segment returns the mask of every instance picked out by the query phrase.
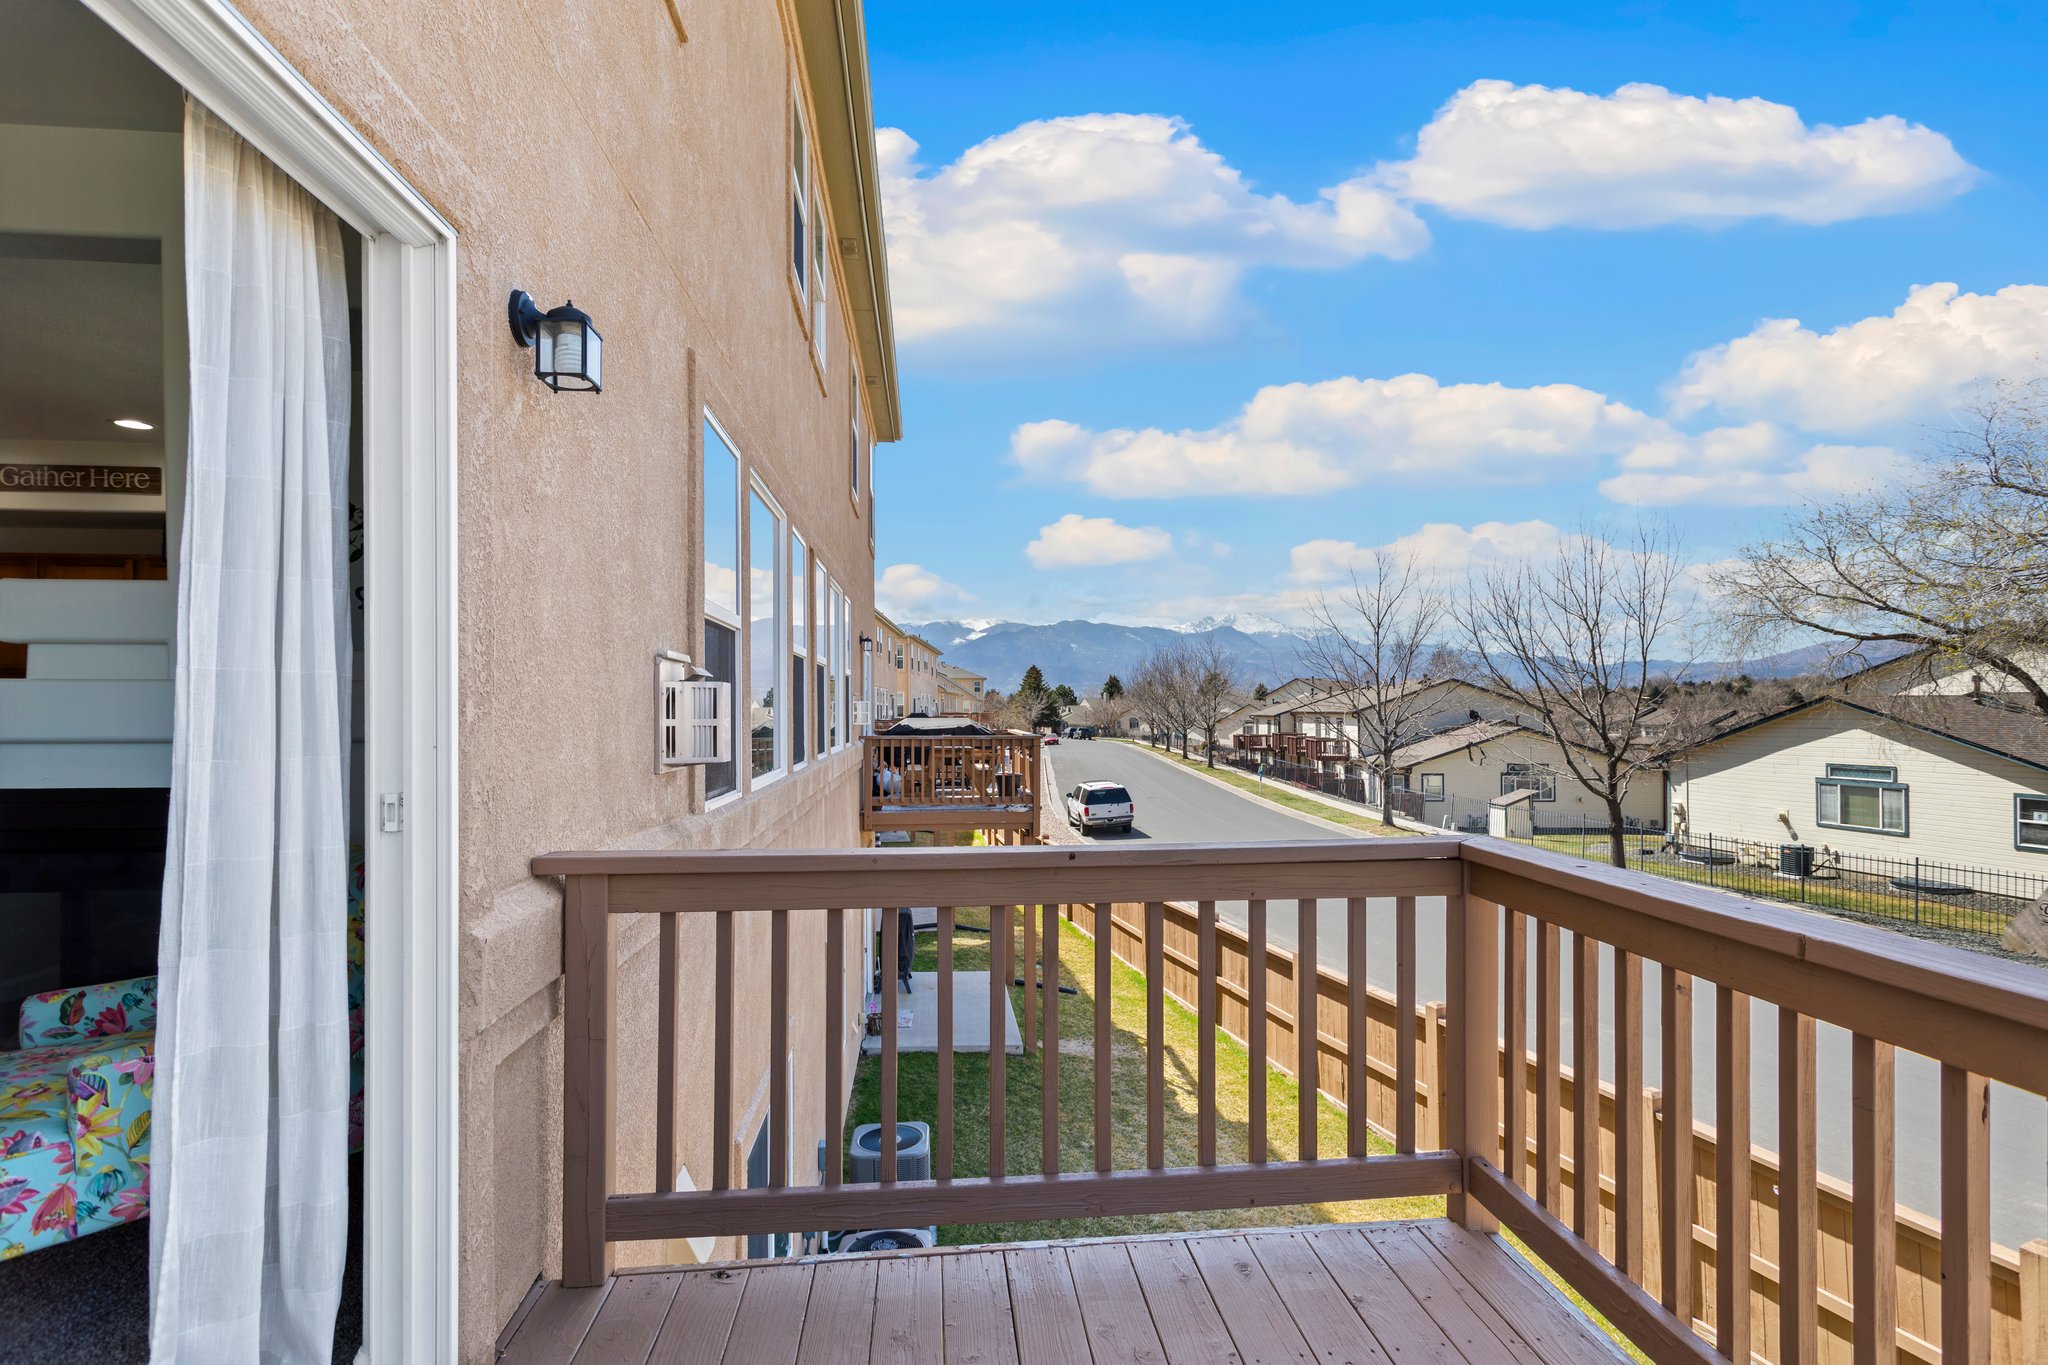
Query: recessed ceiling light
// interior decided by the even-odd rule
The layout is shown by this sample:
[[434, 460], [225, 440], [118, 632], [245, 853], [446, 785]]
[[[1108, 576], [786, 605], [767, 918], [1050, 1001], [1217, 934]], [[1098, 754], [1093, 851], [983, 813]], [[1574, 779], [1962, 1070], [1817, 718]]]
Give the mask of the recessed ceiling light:
[[153, 424], [135, 418], [113, 419], [113, 424], [124, 429], [140, 431], [150, 431], [155, 429]]

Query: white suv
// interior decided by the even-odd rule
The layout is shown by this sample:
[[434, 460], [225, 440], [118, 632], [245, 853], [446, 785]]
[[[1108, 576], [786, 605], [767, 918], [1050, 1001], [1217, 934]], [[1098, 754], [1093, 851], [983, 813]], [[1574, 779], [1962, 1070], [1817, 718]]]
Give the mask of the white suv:
[[1104, 781], [1080, 783], [1067, 793], [1064, 799], [1068, 823], [1079, 830], [1102, 829], [1131, 830], [1134, 817], [1134, 804], [1128, 791], [1120, 784]]

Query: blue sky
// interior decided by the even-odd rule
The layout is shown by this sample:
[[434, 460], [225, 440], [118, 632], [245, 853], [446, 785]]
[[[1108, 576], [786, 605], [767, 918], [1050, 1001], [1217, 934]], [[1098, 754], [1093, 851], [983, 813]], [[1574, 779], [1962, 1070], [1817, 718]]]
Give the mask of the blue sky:
[[1109, 619], [1165, 623], [1238, 610], [1291, 618], [1375, 547], [1389, 546], [1453, 580], [1475, 562], [1540, 552], [1573, 528], [1666, 519], [1699, 561], [1723, 557], [1801, 504], [1899, 477], [1989, 377], [2036, 373], [2048, 359], [2048, 272], [2042, 269], [2048, 21], [2037, 6], [1825, 4], [1433, 7], [1427, 19], [1355, 22], [1370, 7], [1188, 3], [1026, 7], [873, 1], [867, 20], [897, 309], [906, 437], [878, 453], [880, 603], [905, 618]]

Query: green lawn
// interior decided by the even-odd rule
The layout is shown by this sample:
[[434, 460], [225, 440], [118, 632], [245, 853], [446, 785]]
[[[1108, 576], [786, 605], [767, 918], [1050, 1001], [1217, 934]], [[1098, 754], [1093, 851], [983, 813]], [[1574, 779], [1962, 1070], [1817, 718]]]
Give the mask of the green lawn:
[[1191, 769], [1198, 770], [1227, 784], [1293, 810], [1372, 835], [1386, 837], [1408, 837], [1422, 835], [1423, 831], [1384, 824], [1376, 813], [1343, 809], [1304, 795], [1286, 783], [1276, 780], [1262, 783], [1254, 776], [1222, 764], [1212, 768], [1199, 761], [1182, 759], [1176, 751], [1158, 749], [1129, 740], [1112, 740], [1146, 750]]
[[[1442, 1197], [1412, 1197], [1296, 1206], [941, 1227], [940, 1243], [949, 1245], [1157, 1233], [1207, 1229], [1444, 1217]], [[1094, 940], [1070, 923], [1060, 919], [1060, 982], [1078, 990], [1060, 1001], [1059, 1146], [1062, 1170], [1093, 1169]], [[1131, 1169], [1145, 1166], [1145, 980], [1140, 972], [1113, 958], [1111, 968], [1113, 1168]], [[1168, 1167], [1198, 1164], [1198, 1016], [1169, 997], [1163, 1007], [1166, 1097], [1165, 1160]], [[973, 1177], [989, 1174], [988, 1115], [990, 1072], [986, 1055], [961, 1053], [954, 1056], [954, 1176]], [[1008, 1056], [1005, 1069], [1005, 1173], [1024, 1174], [1041, 1169], [1042, 1089], [1037, 1057]], [[1248, 1052], [1220, 1029], [1216, 1037], [1217, 1160], [1229, 1164], [1246, 1160]], [[1291, 1158], [1298, 1148], [1297, 1090], [1292, 1077], [1267, 1067], [1268, 1154], [1275, 1160]], [[919, 1053], [899, 1057], [898, 1116], [931, 1121], [937, 1112], [936, 1055]], [[863, 1058], [856, 1070], [848, 1125], [879, 1121], [880, 1066], [877, 1058]], [[1346, 1152], [1345, 1115], [1332, 1101], [1318, 1096], [1318, 1153], [1339, 1157]], [[1517, 1239], [1509, 1237], [1530, 1261], [1636, 1361], [1648, 1360]], [[955, 971], [988, 971], [986, 933], [955, 933]], [[935, 939], [920, 935], [915, 969], [936, 970]], [[958, 909], [957, 924], [988, 929], [985, 908]], [[1013, 914], [1014, 962], [1023, 960], [1021, 925]], [[1392, 1145], [1369, 1135], [1370, 1152], [1388, 1154]], [[1022, 988], [1011, 987], [1012, 1004], [1022, 1022]]]

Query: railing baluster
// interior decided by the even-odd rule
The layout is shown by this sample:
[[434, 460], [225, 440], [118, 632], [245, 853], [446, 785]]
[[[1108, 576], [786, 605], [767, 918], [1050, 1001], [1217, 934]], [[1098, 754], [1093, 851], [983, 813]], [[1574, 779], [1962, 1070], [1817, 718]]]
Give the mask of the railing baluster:
[[1416, 949], [1415, 897], [1396, 898], [1396, 1081], [1395, 1128], [1397, 1153], [1408, 1154], [1416, 1150], [1417, 1106]]
[[678, 917], [674, 914], [659, 915], [657, 1007], [657, 1046], [655, 1162], [655, 1193], [673, 1192], [677, 1167], [675, 1125], [676, 1097], [676, 1058], [678, 1015]]
[[1535, 1124], [1537, 1144], [1536, 1199], [1554, 1216], [1561, 1216], [1562, 1202], [1561, 1102], [1561, 931], [1554, 922], [1539, 921], [1537, 932], [1537, 1090]]
[[1148, 902], [1146, 908], [1147, 1062], [1147, 1164], [1149, 1169], [1162, 1169], [1164, 1165], [1164, 903]]
[[609, 878], [603, 875], [573, 875], [566, 878], [564, 927], [565, 995], [563, 1210], [564, 1284], [574, 1287], [596, 1287], [612, 1272], [613, 1256], [606, 1234], [606, 1201], [612, 1192], [616, 1106], [614, 1048], [616, 931], [609, 909]]
[[1854, 1358], [1858, 1365], [1894, 1365], [1897, 1348], [1896, 1117], [1895, 1050], [1893, 1045], [1858, 1033], [1852, 1040], [1852, 1161], [1854, 1216], [1852, 1235], [1852, 1314]]
[[1094, 1062], [1094, 1085], [1093, 1108], [1096, 1171], [1107, 1172], [1113, 1168], [1113, 1139], [1111, 1105], [1112, 1069], [1114, 1034], [1111, 1019], [1111, 958], [1112, 902], [1098, 901], [1093, 904], [1095, 1005], [1093, 1042]]
[[1575, 933], [1573, 955], [1574, 1077], [1574, 1212], [1572, 1224], [1575, 1233], [1598, 1252], [1601, 1241], [1601, 1180], [1599, 943], [1582, 933]]
[[1694, 1249], [1694, 1205], [1693, 1060], [1694, 1012], [1692, 976], [1665, 965], [1660, 968], [1663, 1134], [1660, 1176], [1660, 1283], [1664, 1307], [1689, 1326], [1695, 1313], [1692, 1277]]
[[1214, 901], [1205, 900], [1198, 903], [1198, 1160], [1201, 1166], [1214, 1166], [1216, 1162], [1216, 1126], [1215, 1117], [1216, 1071], [1215, 1040], [1218, 982], [1216, 911]]
[[1317, 1132], [1319, 1061], [1318, 1041], [1317, 902], [1313, 899], [1297, 900], [1297, 931], [1295, 1024], [1297, 1037], [1298, 1143], [1299, 1160], [1308, 1161], [1318, 1158]]
[[790, 1056], [788, 1043], [790, 1006], [789, 977], [789, 910], [777, 907], [770, 912], [769, 1120], [770, 1188], [781, 1188], [789, 1184], [790, 1168], [789, 1062]]
[[1615, 1266], [1640, 1285], [1647, 1277], [1644, 1242], [1646, 1181], [1644, 1137], [1640, 1130], [1643, 1117], [1642, 987], [1643, 977], [1642, 959], [1636, 954], [1614, 949], [1614, 1014], [1616, 1110], [1615, 1139]]
[[990, 942], [989, 1063], [990, 1071], [988, 1131], [990, 1177], [1000, 1178], [1006, 1174], [1005, 1123], [1007, 1037], [1010, 1020], [1009, 993], [1014, 973], [1012, 962], [1014, 947], [1010, 905], [990, 905]]
[[824, 1061], [825, 1165], [823, 1180], [828, 1187], [841, 1184], [843, 1173], [844, 1123], [845, 991], [845, 909], [836, 907], [826, 910], [825, 1005], [823, 1024]]
[[1989, 1195], [1989, 1080], [1960, 1067], [1944, 1064], [1941, 1068], [1941, 1292], [1942, 1360], [1974, 1365], [1991, 1359]]
[[1267, 906], [1263, 899], [1248, 901], [1247, 987], [1249, 1015], [1247, 1029], [1248, 1063], [1248, 1086], [1247, 1160], [1256, 1165], [1268, 1159], [1267, 1128]]
[[884, 907], [882, 941], [882, 1028], [880, 1102], [880, 1181], [892, 1184], [897, 1178], [899, 998], [900, 913], [895, 907]]
[[1750, 1005], [1749, 996], [1716, 982], [1717, 1069], [1716, 1172], [1716, 1348], [1723, 1357], [1746, 1363], [1752, 1356], [1752, 1324], [1750, 1308], [1752, 1152], [1750, 1077]]
[[[1468, 1159], [1495, 1164], [1499, 1137], [1499, 1095], [1500, 906], [1466, 891], [1446, 898], [1446, 975], [1448, 1002], [1448, 1046], [1436, 1078], [1441, 1102], [1440, 1147], [1454, 1150]], [[1476, 1199], [1459, 1190], [1447, 1196], [1447, 1216], [1473, 1232], [1490, 1233], [1498, 1229], [1497, 1219]]]
[[713, 1093], [712, 1118], [712, 1189], [720, 1190], [733, 1189], [731, 1163], [733, 1142], [732, 1087], [733, 1020], [735, 981], [735, 911], [718, 910], [715, 925]]
[[1528, 1188], [1526, 1097], [1528, 1081], [1527, 1037], [1528, 1033], [1527, 917], [1511, 910], [1506, 913], [1506, 978], [1504, 994], [1504, 1120], [1503, 1171], [1516, 1186]]
[[1347, 1153], [1354, 1158], [1369, 1154], [1369, 1073], [1368, 1064], [1369, 988], [1367, 966], [1368, 899], [1354, 897], [1346, 901], [1347, 966], [1347, 1057], [1346, 1112]]
[[1039, 905], [1038, 910], [1044, 917], [1041, 947], [1043, 962], [1040, 1054], [1041, 1064], [1041, 1145], [1042, 1171], [1049, 1176], [1060, 1171], [1059, 1098], [1060, 1034], [1059, 1016], [1060, 950], [1059, 905], [1054, 903]]
[[1027, 905], [1021, 907], [1023, 935], [1021, 970], [1016, 975], [1021, 977], [1024, 1013], [1023, 1026], [1023, 1045], [1027, 1055], [1037, 1052], [1041, 1043], [1039, 1028], [1039, 985], [1042, 975], [1039, 964], [1040, 951], [1038, 946], [1039, 918], [1042, 907]]
[[1778, 1016], [1779, 1141], [1778, 1230], [1780, 1340], [1777, 1365], [1812, 1365], [1819, 1360], [1817, 1296], [1816, 1033], [1816, 1019], [1781, 1006]]
[[[938, 995], [936, 1019], [936, 1106], [934, 1142], [934, 1174], [939, 1180], [952, 1179], [954, 1134], [953, 1112], [954, 1094], [954, 954], [955, 906], [937, 907], [936, 983]], [[1001, 1034], [991, 1036], [991, 1047], [1001, 1046]]]

